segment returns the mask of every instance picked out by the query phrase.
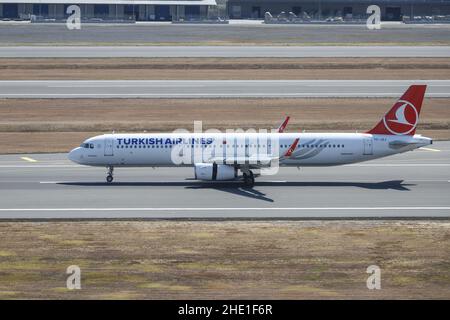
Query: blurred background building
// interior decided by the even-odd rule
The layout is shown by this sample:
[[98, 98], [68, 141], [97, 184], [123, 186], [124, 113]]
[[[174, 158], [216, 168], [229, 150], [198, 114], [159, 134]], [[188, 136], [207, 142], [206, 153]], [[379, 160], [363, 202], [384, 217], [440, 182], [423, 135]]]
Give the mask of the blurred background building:
[[106, 0], [78, 0], [74, 2], [69, 0], [0, 0], [0, 20], [21, 20], [50, 21], [64, 20], [68, 15], [66, 11], [67, 7], [73, 4], [79, 5], [83, 19], [93, 21], [182, 21], [212, 19], [219, 17], [223, 19], [264, 19], [266, 12], [277, 18], [280, 14], [294, 17], [300, 17], [306, 21], [324, 21], [331, 19], [335, 21], [347, 21], [367, 18], [366, 8], [373, 4], [380, 6], [383, 21], [400, 21], [404, 20], [429, 21], [450, 20], [450, 0], [227, 0]]

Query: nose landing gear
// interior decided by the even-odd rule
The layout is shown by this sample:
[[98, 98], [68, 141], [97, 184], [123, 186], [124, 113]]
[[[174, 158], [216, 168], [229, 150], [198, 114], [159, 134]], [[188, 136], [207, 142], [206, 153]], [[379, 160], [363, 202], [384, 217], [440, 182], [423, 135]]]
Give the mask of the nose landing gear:
[[113, 181], [113, 169], [115, 169], [111, 166], [107, 167], [108, 170], [106, 180], [109, 184], [110, 183]]
[[252, 187], [254, 186], [255, 180], [253, 172], [250, 170], [246, 170], [248, 171], [243, 172], [243, 177], [245, 186]]

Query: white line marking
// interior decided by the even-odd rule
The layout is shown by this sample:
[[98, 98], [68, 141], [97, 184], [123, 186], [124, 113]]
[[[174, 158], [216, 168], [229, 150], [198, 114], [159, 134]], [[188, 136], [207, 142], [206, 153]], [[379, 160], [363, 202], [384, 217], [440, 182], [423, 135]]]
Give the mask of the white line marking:
[[71, 84], [66, 85], [60, 84], [62, 85], [48, 85], [44, 87], [49, 88], [104, 88], [137, 88], [135, 87], [144, 88], [203, 88], [206, 86], [201, 84], [195, 85], [173, 84], [133, 84], [129, 85], [117, 84], [91, 84], [85, 85], [79, 84], [69, 85]]
[[56, 184], [65, 183], [69, 183], [69, 181], [64, 182], [66, 181], [41, 181], [38, 183], [43, 184]]
[[352, 167], [350, 166], [359, 167], [445, 167], [450, 166], [450, 163], [437, 163], [433, 164], [429, 163], [430, 164], [424, 164], [420, 163], [416, 164], [408, 163], [404, 163], [406, 164], [359, 164], [343, 165], [345, 166]]
[[82, 168], [86, 169], [87, 167], [80, 166], [74, 165], [0, 165], [0, 168]]
[[[406, 163], [402, 164], [355, 164], [343, 165], [340, 167], [446, 167], [450, 166], [450, 163], [439, 163], [431, 164], [433, 163], [424, 164], [420, 163], [416, 164], [412, 163]], [[70, 165], [0, 165], [0, 168], [71, 168], [88, 169], [92, 169], [96, 167], [92, 166]], [[129, 170], [132, 167], [122, 167]], [[304, 166], [304, 168], [309, 168], [309, 166]]]
[[64, 211], [258, 211], [262, 210], [267, 211], [273, 210], [278, 211], [340, 211], [350, 210], [352, 211], [359, 210], [381, 211], [392, 210], [400, 211], [405, 210], [425, 210], [429, 211], [436, 210], [450, 210], [450, 206], [442, 206], [440, 207], [208, 207], [210, 208], [202, 207], [181, 208], [173, 207], [165, 207], [157, 208], [153, 207], [145, 208], [141, 207], [121, 208], [46, 208], [0, 208], [1, 212], [10, 211], [16, 211], [14, 212], [23, 211]]
[[[197, 180], [193, 181], [179, 180], [173, 180], [159, 181], [150, 180], [146, 181], [122, 181], [117, 184], [124, 183], [124, 184], [131, 183], [144, 183], [142, 184], [149, 183], [181, 183], [202, 182], [206, 184], [209, 182]], [[76, 181], [39, 181], [40, 184], [64, 184], [85, 183], [87, 184], [92, 183], [94, 184], [99, 183], [103, 183], [106, 185], [110, 185], [103, 181], [82, 181], [84, 182]], [[411, 179], [413, 180], [404, 180], [405, 183], [410, 182], [450, 182], [446, 180], [428, 180], [424, 179], [418, 180]], [[288, 183], [288, 180], [259, 180], [256, 182], [265, 183]], [[385, 181], [375, 180], [365, 180], [358, 183], [382, 183]], [[332, 182], [349, 182], [349, 180], [337, 179], [332, 179]], [[223, 181], [222, 182], [227, 184], [235, 182], [239, 184], [239, 180], [232, 180], [228, 181]], [[314, 180], [313, 183], [327, 183], [331, 181], [318, 180]], [[304, 178], [302, 182], [308, 183], [312, 181], [309, 180], [305, 182]], [[19, 181], [9, 181], [9, 183], [16, 183]], [[220, 183], [221, 181], [215, 182], [210, 183]], [[110, 184], [114, 186], [114, 183]], [[293, 182], [298, 182], [294, 180]], [[1, 181], [4, 183], [5, 181]]]
[[441, 152], [441, 150], [432, 148], [431, 148], [422, 147], [418, 149], [421, 150], [430, 151], [437, 152]]
[[34, 159], [29, 157], [21, 157], [21, 159], [29, 162], [36, 162], [38, 161]]
[[[355, 93], [335, 92], [318, 93], [320, 92], [312, 93], [262, 93], [258, 92], [252, 93], [245, 93], [114, 93], [60, 93], [62, 94], [54, 93], [42, 93], [18, 94], [10, 93], [12, 94], [4, 93], [0, 94], [0, 97], [4, 98], [13, 97], [91, 97], [161, 97], [181, 97], [179, 98], [188, 97], [390, 97], [397, 96], [399, 92], [390, 93], [382, 92], [378, 93], [374, 92], [366, 93], [359, 92]], [[450, 93], [429, 93], [427, 97], [449, 97]]]

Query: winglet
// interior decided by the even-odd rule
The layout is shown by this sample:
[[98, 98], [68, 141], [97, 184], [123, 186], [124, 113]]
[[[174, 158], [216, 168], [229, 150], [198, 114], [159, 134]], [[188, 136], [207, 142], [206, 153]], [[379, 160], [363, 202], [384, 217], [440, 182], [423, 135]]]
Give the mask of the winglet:
[[290, 117], [288, 115], [285, 119], [280, 125], [277, 130], [279, 132], [277, 133], [282, 133], [285, 129], [289, 121]]
[[283, 157], [286, 157], [287, 158], [291, 156], [297, 146], [298, 142], [299, 142], [299, 138], [296, 138], [290, 147], [286, 152]]

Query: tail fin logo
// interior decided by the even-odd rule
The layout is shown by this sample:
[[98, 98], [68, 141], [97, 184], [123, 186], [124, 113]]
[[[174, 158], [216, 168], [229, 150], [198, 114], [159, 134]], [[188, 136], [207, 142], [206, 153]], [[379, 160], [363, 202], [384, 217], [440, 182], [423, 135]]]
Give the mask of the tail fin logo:
[[419, 117], [418, 112], [416, 108], [411, 102], [404, 100], [398, 100], [392, 109], [384, 116], [383, 121], [386, 128], [389, 132], [395, 135], [406, 135], [413, 131], [416, 127], [418, 122]]

